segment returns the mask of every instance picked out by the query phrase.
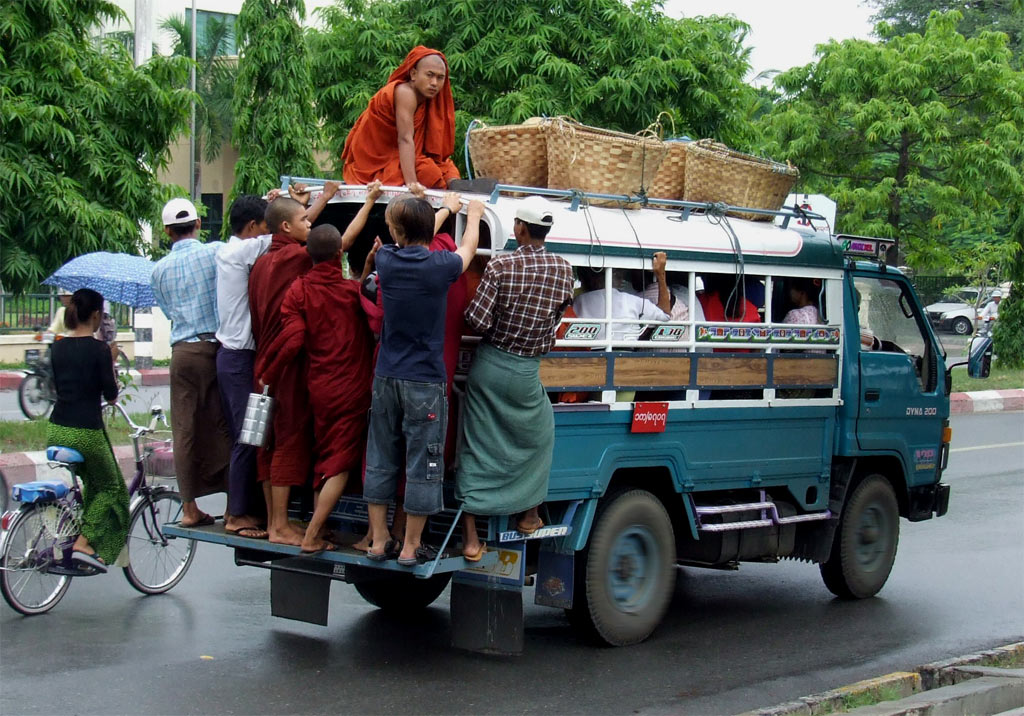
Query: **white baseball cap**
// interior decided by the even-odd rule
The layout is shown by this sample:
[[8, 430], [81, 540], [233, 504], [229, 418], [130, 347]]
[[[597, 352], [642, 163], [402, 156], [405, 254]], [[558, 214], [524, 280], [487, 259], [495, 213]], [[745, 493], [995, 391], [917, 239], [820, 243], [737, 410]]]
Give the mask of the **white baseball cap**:
[[553, 225], [553, 208], [550, 202], [538, 196], [530, 196], [521, 201], [518, 205], [515, 214], [515, 218], [529, 224], [549, 227]]
[[997, 289], [992, 292], [991, 297], [994, 298], [999, 297], [1001, 298], [1003, 294], [1001, 290]]
[[181, 198], [174, 198], [167, 202], [162, 211], [162, 218], [164, 226], [193, 222], [198, 219], [198, 213], [194, 204], [187, 199]]

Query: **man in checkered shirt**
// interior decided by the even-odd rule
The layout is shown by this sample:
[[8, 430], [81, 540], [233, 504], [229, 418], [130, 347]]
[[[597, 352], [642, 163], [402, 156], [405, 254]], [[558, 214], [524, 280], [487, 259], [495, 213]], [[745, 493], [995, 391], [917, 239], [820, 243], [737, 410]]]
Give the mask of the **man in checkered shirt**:
[[554, 420], [551, 404], [539, 379], [540, 356], [552, 349], [557, 325], [573, 297], [573, 275], [569, 262], [546, 251], [543, 243], [553, 223], [553, 205], [537, 196], [522, 200], [515, 214], [514, 233], [519, 247], [512, 253], [490, 259], [476, 294], [466, 311], [467, 323], [484, 337], [475, 353], [466, 388], [463, 431], [459, 445], [457, 497], [464, 505], [464, 558], [479, 561], [485, 550], [476, 533], [475, 515], [520, 514], [516, 529], [529, 535], [544, 525], [537, 511], [546, 496], [554, 442]]

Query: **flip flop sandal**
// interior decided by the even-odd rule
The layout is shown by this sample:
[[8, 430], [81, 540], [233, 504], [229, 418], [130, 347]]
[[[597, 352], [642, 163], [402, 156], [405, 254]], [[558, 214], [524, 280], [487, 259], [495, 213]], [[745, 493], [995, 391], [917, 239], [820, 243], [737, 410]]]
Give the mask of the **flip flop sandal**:
[[487, 546], [485, 542], [481, 542], [478, 550], [471, 555], [467, 554], [464, 551], [462, 555], [466, 561], [475, 563], [480, 561], [487, 551]]
[[213, 525], [215, 523], [215, 519], [212, 515], [206, 514], [204, 516], [195, 522], [190, 524], [179, 523], [179, 526], [186, 528], [193, 528]]
[[89, 568], [94, 570], [98, 573], [106, 573], [108, 570], [106, 563], [94, 553], [88, 553], [78, 550], [73, 550], [71, 557], [72, 562]]
[[243, 527], [235, 530], [229, 529], [225, 529], [226, 533], [241, 537], [260, 540], [261, 539], [269, 539], [269, 533], [265, 530], [255, 527]]
[[530, 535], [546, 525], [542, 520], [538, 520], [533, 526], [528, 528], [524, 527], [523, 523], [517, 523], [516, 527], [519, 532], [526, 535]]
[[384, 553], [375, 553], [368, 550], [366, 555], [371, 561], [381, 562], [395, 558], [400, 552], [401, 544], [392, 539], [388, 539], [385, 544]]
[[[432, 545], [422, 545], [415, 550], [415, 556], [418, 564], [423, 564], [435, 560], [439, 554], [438, 548]], [[442, 557], [447, 555], [441, 555]]]

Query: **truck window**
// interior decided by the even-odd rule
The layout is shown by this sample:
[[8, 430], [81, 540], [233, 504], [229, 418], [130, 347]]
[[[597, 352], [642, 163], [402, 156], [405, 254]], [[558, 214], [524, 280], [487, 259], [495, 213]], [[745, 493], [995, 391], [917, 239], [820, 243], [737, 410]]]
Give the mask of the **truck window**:
[[858, 317], [862, 334], [862, 350], [876, 350], [901, 353], [911, 356], [922, 388], [925, 392], [934, 390], [937, 379], [935, 368], [935, 360], [926, 329], [906, 284], [895, 280], [864, 277], [854, 277], [854, 285], [858, 299]]

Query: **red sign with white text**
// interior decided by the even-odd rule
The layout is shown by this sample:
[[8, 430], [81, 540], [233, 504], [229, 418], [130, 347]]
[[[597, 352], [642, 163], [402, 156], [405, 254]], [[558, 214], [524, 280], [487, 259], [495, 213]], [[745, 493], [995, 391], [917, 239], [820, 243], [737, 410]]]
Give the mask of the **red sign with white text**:
[[665, 431], [667, 421], [668, 407], [668, 402], [636, 402], [634, 406], [631, 429], [632, 433], [661, 433]]

